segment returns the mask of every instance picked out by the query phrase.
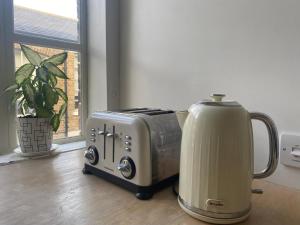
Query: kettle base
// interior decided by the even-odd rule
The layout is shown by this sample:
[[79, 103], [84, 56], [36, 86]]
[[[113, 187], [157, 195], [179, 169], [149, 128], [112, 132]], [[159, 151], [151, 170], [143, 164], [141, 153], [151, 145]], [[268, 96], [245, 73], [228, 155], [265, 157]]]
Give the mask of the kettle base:
[[192, 210], [182, 202], [180, 196], [178, 199], [178, 202], [180, 206], [186, 213], [195, 218], [209, 223], [218, 224], [232, 224], [241, 222], [245, 220], [249, 217], [250, 213], [250, 210], [247, 211], [246, 214], [241, 215], [240, 217], [232, 218], [217, 218], [204, 215], [199, 212], [196, 213], [196, 212]]

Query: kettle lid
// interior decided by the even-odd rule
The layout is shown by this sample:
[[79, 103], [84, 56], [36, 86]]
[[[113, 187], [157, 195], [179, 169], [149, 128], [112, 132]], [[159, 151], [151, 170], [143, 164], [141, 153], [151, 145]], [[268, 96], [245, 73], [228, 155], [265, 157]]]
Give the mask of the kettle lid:
[[238, 102], [234, 101], [222, 101], [222, 99], [227, 95], [223, 94], [212, 94], [211, 96], [210, 94], [211, 100], [203, 100], [197, 103], [198, 104], [200, 104], [212, 106], [224, 106], [235, 107], [239, 107], [241, 106]]

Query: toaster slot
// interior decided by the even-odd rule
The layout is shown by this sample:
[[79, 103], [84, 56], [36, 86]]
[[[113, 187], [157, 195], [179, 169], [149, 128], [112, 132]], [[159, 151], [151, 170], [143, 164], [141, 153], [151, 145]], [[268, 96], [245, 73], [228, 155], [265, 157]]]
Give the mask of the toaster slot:
[[[106, 135], [104, 135], [103, 140], [103, 157], [105, 161], [106, 155]], [[106, 134], [106, 128], [107, 130], [106, 125], [106, 124], [104, 124], [104, 134]]]
[[129, 112], [138, 111], [145, 110], [149, 110], [149, 108], [133, 108], [129, 109], [123, 109], [118, 112]]
[[175, 112], [171, 110], [165, 111], [161, 110], [157, 110], [157, 111], [146, 112], [142, 114], [150, 115], [151, 116], [155, 115], [168, 114], [173, 113]]
[[109, 170], [114, 170], [115, 151], [116, 144], [115, 143], [116, 139], [115, 134], [115, 126], [109, 123], [107, 124], [106, 125], [106, 132], [105, 147], [105, 151], [106, 153], [105, 158], [103, 162], [106, 169], [109, 168], [111, 169]]
[[159, 109], [144, 109], [140, 110], [135, 110], [128, 112], [131, 113], [137, 113], [135, 114], [139, 113], [146, 114], [144, 113], [155, 111], [159, 111]]
[[115, 130], [115, 126], [113, 126], [113, 147], [112, 152], [113, 150], [112, 155], [112, 162], [114, 162], [115, 156], [115, 135], [116, 137]]

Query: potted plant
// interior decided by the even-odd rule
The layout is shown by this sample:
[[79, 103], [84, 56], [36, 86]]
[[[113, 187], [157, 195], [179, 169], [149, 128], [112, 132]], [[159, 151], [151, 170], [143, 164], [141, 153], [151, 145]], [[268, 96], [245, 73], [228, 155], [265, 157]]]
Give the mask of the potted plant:
[[[53, 137], [53, 131], [57, 132], [61, 120], [66, 111], [68, 98], [65, 92], [57, 86], [57, 79], [68, 79], [66, 75], [58, 66], [64, 63], [67, 57], [67, 53], [65, 52], [43, 59], [40, 54], [27, 46], [23, 45], [20, 45], [22, 51], [29, 62], [21, 66], [15, 73], [15, 83], [11, 85], [4, 90], [6, 92], [13, 91], [13, 95], [11, 101], [14, 106], [17, 102], [22, 115], [17, 118], [17, 131], [21, 150], [23, 153], [51, 151]], [[57, 106], [59, 99], [62, 99], [63, 103], [59, 108]]]

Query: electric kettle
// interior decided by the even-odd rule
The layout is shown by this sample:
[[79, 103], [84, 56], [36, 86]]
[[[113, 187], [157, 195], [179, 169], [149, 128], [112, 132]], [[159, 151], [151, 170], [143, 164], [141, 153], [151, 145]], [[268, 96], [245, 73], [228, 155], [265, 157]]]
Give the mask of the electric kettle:
[[[182, 129], [179, 188], [178, 202], [182, 209], [193, 217], [207, 222], [221, 224], [227, 224], [236, 223], [244, 220], [249, 216], [251, 207], [251, 195], [252, 191], [251, 186], [253, 178], [264, 178], [270, 176], [276, 169], [278, 162], [278, 136], [276, 126], [270, 117], [264, 114], [255, 112], [250, 113], [241, 106], [238, 102], [232, 101], [222, 101], [222, 98], [226, 95], [214, 94], [211, 100], [207, 100], [201, 101], [191, 106], [188, 111], [177, 112], [178, 122]], [[252, 119], [259, 120], [265, 124], [268, 131], [269, 141], [269, 161], [266, 169], [259, 173], [254, 174], [254, 151], [253, 146]]]

